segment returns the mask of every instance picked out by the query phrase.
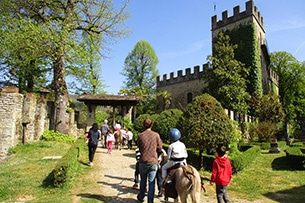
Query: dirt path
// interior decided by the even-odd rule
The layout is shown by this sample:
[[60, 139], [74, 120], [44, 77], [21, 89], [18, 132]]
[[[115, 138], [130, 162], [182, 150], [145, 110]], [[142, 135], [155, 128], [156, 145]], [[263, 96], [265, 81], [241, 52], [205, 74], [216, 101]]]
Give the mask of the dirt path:
[[[129, 150], [125, 148], [121, 150], [114, 149], [112, 154], [108, 154], [106, 149], [98, 147], [95, 157], [94, 164], [90, 173], [85, 177], [85, 181], [81, 181], [74, 192], [73, 197], [73, 202], [76, 203], [85, 202], [81, 199], [93, 199], [89, 202], [121, 203], [137, 203], [136, 197], [139, 191], [136, 189], [132, 188], [134, 178], [135, 162], [135, 154], [134, 150]], [[205, 194], [202, 190], [202, 195], [201, 202], [214, 203], [216, 202], [214, 186], [210, 186], [206, 180], [205, 185], [207, 191]], [[156, 194], [154, 202], [157, 203], [165, 202], [163, 197], [158, 197]], [[232, 199], [231, 202], [238, 203], [246, 203], [250, 201], [238, 199]], [[82, 185], [89, 183], [90, 187]], [[264, 201], [255, 201], [255, 203], [259, 203]], [[171, 198], [169, 202], [175, 202]], [[157, 186], [155, 192], [157, 195]]]

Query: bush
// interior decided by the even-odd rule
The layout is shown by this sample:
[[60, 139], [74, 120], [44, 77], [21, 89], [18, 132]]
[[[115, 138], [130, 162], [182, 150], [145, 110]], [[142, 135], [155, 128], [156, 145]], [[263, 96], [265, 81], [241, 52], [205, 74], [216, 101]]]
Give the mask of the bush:
[[268, 121], [262, 121], [264, 122], [259, 122], [256, 129], [259, 140], [260, 141], [270, 141], [274, 136], [277, 131], [276, 124]]
[[207, 153], [214, 149], [219, 145], [223, 145], [227, 147], [234, 141], [235, 134], [236, 130], [233, 128], [237, 128], [236, 127], [225, 112], [220, 103], [213, 97], [207, 94], [203, 94], [203, 95], [195, 97], [191, 103], [187, 105], [186, 109], [183, 115], [179, 121], [179, 128], [183, 136], [182, 139], [188, 147], [194, 147], [202, 152], [206, 150]]
[[54, 187], [61, 187], [65, 185], [68, 182], [73, 179], [74, 173], [77, 172], [78, 166], [78, 158], [80, 153], [80, 149], [83, 149], [85, 144], [84, 140], [80, 137], [74, 144], [66, 154], [59, 161], [55, 167], [53, 171], [54, 183]]
[[237, 173], [247, 167], [256, 157], [260, 155], [261, 150], [259, 146], [254, 146], [252, 147], [243, 153], [237, 156], [230, 158], [232, 166], [233, 173]]
[[205, 171], [212, 171], [212, 168], [213, 162], [215, 159], [215, 155], [203, 155], [203, 167]]
[[168, 133], [171, 128], [177, 127], [177, 123], [183, 113], [181, 110], [175, 109], [169, 109], [169, 110], [162, 111], [158, 117], [159, 118], [155, 120], [154, 129], [155, 131], [159, 133], [162, 140], [165, 141], [169, 141], [168, 137]]
[[74, 143], [76, 140], [77, 139], [73, 136], [68, 134], [64, 134], [57, 132], [56, 132], [53, 130], [47, 130], [41, 135], [40, 140], [53, 141], [61, 142], [66, 143]]

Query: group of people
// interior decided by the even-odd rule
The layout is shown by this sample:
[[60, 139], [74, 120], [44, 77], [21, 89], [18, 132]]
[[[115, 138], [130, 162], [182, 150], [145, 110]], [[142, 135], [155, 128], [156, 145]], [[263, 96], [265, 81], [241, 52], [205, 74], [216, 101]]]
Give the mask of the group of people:
[[123, 139], [126, 139], [126, 143], [128, 147], [128, 149], [132, 149], [132, 144], [133, 134], [130, 128], [121, 128], [120, 122], [118, 120], [116, 123], [114, 127], [114, 131], [110, 128], [108, 124], [108, 120], [104, 120], [104, 122], [99, 129], [97, 123], [93, 123], [92, 127], [90, 128], [88, 133], [86, 137], [88, 143], [89, 157], [89, 166], [92, 166], [94, 157], [98, 144], [100, 140], [103, 148], [107, 148], [108, 153], [111, 154], [115, 140], [115, 134], [119, 131], [121, 131], [123, 135]]
[[[138, 175], [140, 175], [140, 188], [137, 196], [137, 200], [144, 203], [145, 194], [147, 191], [147, 203], [154, 203], [155, 185], [155, 180], [157, 179], [159, 193], [157, 194], [162, 197], [162, 185], [167, 175], [167, 170], [176, 165], [176, 164], [187, 165], [186, 160], [188, 156], [185, 144], [179, 140], [181, 136], [180, 130], [174, 128], [169, 131], [169, 138], [171, 142], [168, 148], [167, 153], [162, 147], [163, 143], [160, 136], [157, 132], [152, 131], [153, 122], [148, 117], [143, 123], [144, 131], [139, 134], [136, 143], [137, 147], [136, 152], [136, 161], [137, 159], [135, 174], [135, 183], [132, 187], [138, 187], [139, 180]], [[227, 187], [231, 180], [232, 174], [232, 168], [229, 160], [227, 157], [226, 148], [220, 145], [215, 152], [216, 157], [213, 163], [211, 179], [210, 180], [210, 184], [216, 183], [216, 195], [218, 203], [223, 203], [221, 202], [230, 203], [227, 193]], [[100, 136], [105, 138], [105, 144], [107, 143], [108, 152], [112, 150], [113, 135], [112, 130], [107, 126], [107, 121], [105, 120], [99, 131], [98, 125], [94, 123], [88, 134], [89, 144], [88, 142], [89, 154], [89, 164], [91, 166]], [[162, 157], [166, 156], [168, 157], [168, 162], [161, 166]], [[129, 142], [128, 136], [125, 137], [128, 139], [128, 148], [132, 150], [132, 137]], [[116, 125], [114, 130], [121, 130], [120, 126]], [[126, 134], [131, 131], [127, 130]], [[158, 176], [158, 171], [161, 172]]]
[[[139, 134], [137, 141], [136, 157], [137, 159], [135, 175], [135, 186], [137, 187], [138, 180], [137, 175], [139, 173], [141, 178], [140, 183], [140, 190], [137, 196], [137, 201], [144, 202], [145, 193], [147, 189], [147, 202], [150, 203], [154, 202], [155, 184], [155, 179], [157, 179], [159, 195], [162, 190], [161, 186], [167, 175], [167, 170], [178, 164], [183, 165], [187, 165], [186, 160], [188, 156], [185, 144], [179, 140], [181, 136], [180, 130], [174, 128], [169, 131], [169, 138], [171, 142], [168, 148], [167, 155], [169, 161], [162, 166], [160, 166], [160, 157], [166, 155], [166, 153], [162, 147], [162, 140], [157, 132], [152, 131], [153, 122], [148, 118], [144, 120], [143, 125], [145, 130]], [[211, 179], [210, 180], [210, 184], [216, 183], [216, 192], [217, 202], [220, 203], [224, 202], [229, 203], [230, 202], [227, 194], [227, 187], [231, 180], [232, 174], [232, 169], [230, 161], [227, 157], [226, 148], [220, 145], [215, 152], [216, 157], [213, 163]], [[161, 179], [157, 174], [161, 168]], [[148, 191], [147, 188], [147, 183], [148, 185]]]

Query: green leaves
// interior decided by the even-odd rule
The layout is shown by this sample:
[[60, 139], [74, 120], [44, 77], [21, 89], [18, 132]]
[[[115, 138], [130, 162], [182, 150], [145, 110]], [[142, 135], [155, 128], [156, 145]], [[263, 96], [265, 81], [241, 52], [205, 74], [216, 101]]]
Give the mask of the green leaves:
[[207, 150], [208, 153], [219, 144], [228, 145], [230, 144], [234, 137], [234, 127], [232, 122], [226, 114], [220, 103], [213, 97], [207, 94], [203, 94], [203, 95], [195, 97], [192, 103], [187, 106], [185, 111], [179, 124], [179, 129], [181, 129], [183, 135], [186, 135], [182, 139], [186, 142], [188, 147], [194, 147], [200, 150]]
[[225, 108], [236, 111], [242, 113], [246, 113], [248, 108], [246, 101], [249, 97], [249, 95], [246, 91], [246, 81], [243, 75], [247, 75], [248, 71], [242, 63], [236, 60], [234, 54], [234, 50], [238, 47], [235, 45], [231, 45], [229, 36], [222, 33], [220, 33], [217, 43], [213, 46], [213, 56], [208, 57], [213, 67], [212, 71], [211, 76], [208, 80], [209, 81], [208, 92], [218, 100]]
[[148, 94], [149, 95], [154, 92], [154, 90], [156, 83], [156, 78], [158, 75], [158, 71], [156, 67], [159, 61], [157, 56], [155, 52], [151, 46], [147, 41], [140, 40], [135, 46], [133, 50], [129, 53], [125, 60], [124, 70], [121, 74], [126, 77], [126, 80], [124, 81], [126, 89], [140, 91], [144, 94]]

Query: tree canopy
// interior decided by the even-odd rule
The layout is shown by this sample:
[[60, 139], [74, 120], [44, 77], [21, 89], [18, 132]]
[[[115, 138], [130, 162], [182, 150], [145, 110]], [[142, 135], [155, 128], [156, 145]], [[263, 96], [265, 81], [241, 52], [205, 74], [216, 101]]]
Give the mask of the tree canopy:
[[270, 66], [276, 73], [279, 77], [279, 84], [278, 82], [279, 90], [279, 95], [282, 106], [286, 116], [285, 123], [285, 131], [287, 134], [288, 123], [293, 124], [296, 129], [303, 131], [305, 134], [305, 129], [302, 127], [305, 120], [305, 65], [296, 60], [297, 59], [287, 52], [273, 52], [270, 56], [271, 62]]
[[154, 91], [156, 84], [156, 78], [158, 75], [158, 71], [156, 67], [159, 61], [157, 56], [154, 50], [151, 46], [149, 42], [143, 40], [139, 40], [136, 44], [133, 50], [129, 53], [125, 60], [124, 67], [122, 74], [127, 79], [124, 81], [125, 89], [131, 90], [132, 92], [150, 95], [155, 92]]
[[[0, 8], [2, 27], [1, 32], [6, 34], [7, 38], [10, 31], [16, 31], [11, 34], [16, 42], [11, 46], [3, 46], [0, 50], [5, 50], [6, 55], [1, 61], [5, 66], [4, 73], [9, 73], [17, 68], [21, 71], [13, 71], [25, 74], [27, 67], [32, 67], [31, 62], [37, 64], [42, 59], [48, 59], [48, 64], [52, 71], [53, 79], [52, 86], [55, 93], [56, 107], [55, 130], [63, 133], [67, 133], [69, 128], [68, 124], [69, 118], [66, 111], [68, 106], [68, 90], [65, 76], [71, 71], [75, 73], [77, 69], [83, 71], [83, 63], [92, 61], [92, 54], [88, 53], [93, 46], [97, 53], [115, 39], [124, 36], [127, 31], [124, 27], [123, 22], [129, 17], [126, 13], [125, 10], [128, 5], [128, 1], [119, 9], [114, 6], [111, 1], [80, 0], [76, 1], [72, 0], [46, 0], [42, 1], [32, 0], [2, 0]], [[24, 28], [33, 26], [31, 32], [27, 32], [33, 37], [25, 42], [23, 47], [16, 46], [18, 42], [22, 42], [22, 38], [26, 37], [27, 33], [17, 32], [19, 27], [24, 24]], [[18, 58], [20, 54], [24, 58], [30, 56], [30, 60], [21, 66], [18, 64], [8, 64], [11, 56], [15, 62]], [[84, 70], [83, 79], [88, 75], [93, 75]], [[37, 69], [30, 69], [33, 76]], [[93, 70], [90, 67], [86, 70]]]
[[229, 36], [225, 35], [221, 32], [216, 43], [214, 44], [213, 51], [213, 56], [207, 56], [211, 64], [212, 68], [207, 78], [209, 84], [207, 88], [208, 93], [220, 101], [223, 107], [232, 110], [236, 111], [240, 113], [247, 113], [248, 107], [247, 102], [246, 102], [250, 95], [246, 91], [246, 81], [243, 76], [247, 75], [248, 71], [241, 62], [237, 61], [234, 56], [234, 51], [237, 47], [237, 45], [231, 45]]
[[179, 122], [178, 126], [182, 133], [182, 138], [188, 147], [193, 147], [199, 150], [201, 153], [206, 150], [208, 153], [219, 145], [229, 146], [233, 139], [236, 131], [235, 127], [230, 119], [219, 102], [215, 98], [208, 94], [204, 94], [194, 98], [192, 103], [188, 104], [185, 111], [182, 116]]
[[125, 87], [119, 92], [125, 94], [134, 94], [138, 95], [142, 98], [139, 105], [137, 109], [137, 114], [148, 113], [152, 114], [156, 108], [155, 102], [156, 104], [156, 79], [158, 75], [158, 71], [156, 67], [159, 61], [157, 55], [152, 47], [149, 42], [143, 40], [139, 40], [136, 44], [131, 52], [129, 52], [125, 60], [124, 64], [124, 68], [121, 74], [126, 77], [124, 81]]

